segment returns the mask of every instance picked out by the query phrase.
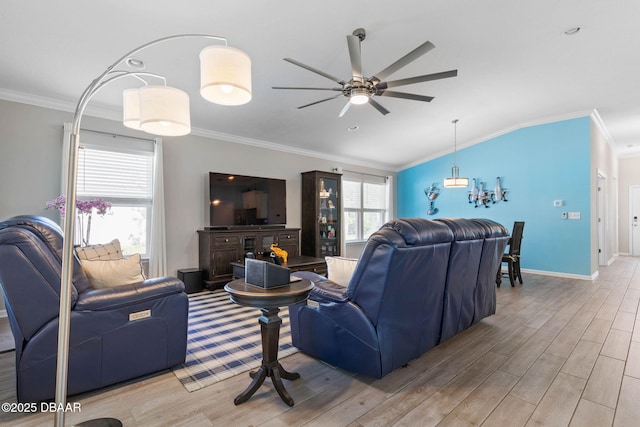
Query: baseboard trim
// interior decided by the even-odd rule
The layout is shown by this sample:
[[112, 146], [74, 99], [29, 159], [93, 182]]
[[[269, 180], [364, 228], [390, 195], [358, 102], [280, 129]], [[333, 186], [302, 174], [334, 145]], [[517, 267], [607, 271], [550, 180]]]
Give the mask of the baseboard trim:
[[[592, 275], [582, 275], [567, 273], [548, 271], [529, 269], [521, 269], [522, 272], [540, 275], [546, 276], [550, 276], [564, 278], [592, 281], [598, 277], [599, 273], [597, 272]], [[509, 271], [505, 268], [502, 268], [502, 272], [506, 273]]]
[[4, 310], [0, 310], [0, 318], [8, 317], [8, 315], [6, 309], [2, 309]]

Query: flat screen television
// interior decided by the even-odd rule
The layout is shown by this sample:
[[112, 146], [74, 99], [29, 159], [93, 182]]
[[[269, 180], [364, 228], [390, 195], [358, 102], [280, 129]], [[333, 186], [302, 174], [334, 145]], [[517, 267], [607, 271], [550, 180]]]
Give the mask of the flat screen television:
[[209, 172], [209, 182], [210, 228], [270, 227], [286, 227], [286, 180], [230, 174], [225, 173]]

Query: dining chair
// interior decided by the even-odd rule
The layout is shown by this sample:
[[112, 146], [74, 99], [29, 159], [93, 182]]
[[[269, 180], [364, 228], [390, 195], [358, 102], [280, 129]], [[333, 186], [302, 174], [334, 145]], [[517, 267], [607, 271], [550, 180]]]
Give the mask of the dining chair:
[[521, 285], [523, 282], [521, 274], [520, 262], [521, 256], [521, 244], [525, 222], [521, 221], [516, 221], [514, 224], [512, 234], [508, 244], [508, 251], [502, 256], [500, 268], [498, 270], [496, 281], [497, 287], [500, 287], [502, 279], [502, 271], [501, 273], [502, 263], [507, 263], [508, 269], [508, 276], [512, 287], [515, 287], [516, 278]]

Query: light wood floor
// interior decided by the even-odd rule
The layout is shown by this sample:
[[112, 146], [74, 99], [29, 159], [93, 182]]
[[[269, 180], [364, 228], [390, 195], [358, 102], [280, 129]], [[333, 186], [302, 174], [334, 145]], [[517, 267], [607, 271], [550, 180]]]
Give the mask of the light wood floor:
[[[280, 400], [268, 381], [248, 402], [237, 407], [231, 401], [248, 385], [249, 377], [244, 374], [189, 394], [170, 372], [104, 390], [70, 398], [69, 402], [81, 402], [82, 413], [67, 414], [67, 424], [100, 417], [116, 417], [127, 426], [300, 426], [440, 426], [461, 425], [504, 426], [640, 426], [640, 260], [621, 256], [610, 267], [603, 267], [596, 282], [531, 275], [524, 275], [525, 285], [512, 288], [507, 284], [498, 290], [497, 313], [402, 368], [379, 380], [356, 376], [333, 368], [299, 353], [283, 359], [284, 368], [301, 373], [302, 379], [284, 382], [296, 403], [291, 409]], [[13, 365], [14, 353], [0, 354], [0, 402], [15, 401]], [[0, 414], [0, 422], [27, 426], [52, 425], [52, 414], [22, 415]]]

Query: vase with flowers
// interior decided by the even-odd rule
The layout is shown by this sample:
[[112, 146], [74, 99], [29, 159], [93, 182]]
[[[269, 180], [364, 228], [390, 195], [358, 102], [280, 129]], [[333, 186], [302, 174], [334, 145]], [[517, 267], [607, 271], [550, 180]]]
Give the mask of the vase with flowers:
[[[91, 219], [94, 212], [98, 215], [103, 216], [109, 212], [111, 208], [111, 203], [107, 202], [100, 198], [95, 198], [88, 200], [76, 200], [76, 210], [78, 217], [77, 223], [80, 239], [80, 245], [85, 246], [89, 245], [91, 226]], [[66, 197], [61, 195], [55, 199], [47, 202], [46, 205], [46, 209], [57, 209], [63, 219], [66, 214]]]

